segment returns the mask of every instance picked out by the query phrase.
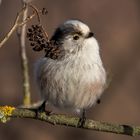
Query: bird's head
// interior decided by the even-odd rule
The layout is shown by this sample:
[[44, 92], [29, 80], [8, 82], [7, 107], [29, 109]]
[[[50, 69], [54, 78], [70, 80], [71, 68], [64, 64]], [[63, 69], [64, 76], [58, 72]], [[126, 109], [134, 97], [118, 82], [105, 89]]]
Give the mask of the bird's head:
[[[85, 24], [82, 22], [78, 20], [69, 20], [65, 22], [57, 28], [53, 35], [51, 39], [52, 40], [56, 41], [57, 43], [62, 45], [63, 46], [65, 51], [67, 52], [65, 53], [73, 53], [78, 51], [85, 47], [91, 47], [87, 45], [90, 44], [97, 44], [97, 42], [95, 38], [94, 37], [94, 33], [90, 31], [89, 27]], [[92, 42], [94, 43], [89, 43]]]

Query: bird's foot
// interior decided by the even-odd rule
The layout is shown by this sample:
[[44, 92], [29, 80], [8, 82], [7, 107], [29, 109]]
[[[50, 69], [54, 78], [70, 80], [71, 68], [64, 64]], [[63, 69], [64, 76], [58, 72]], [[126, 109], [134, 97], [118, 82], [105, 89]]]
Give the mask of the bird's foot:
[[85, 110], [83, 110], [82, 115], [79, 120], [77, 126], [77, 127], [82, 128], [85, 124], [86, 118], [85, 114]]
[[77, 127], [82, 128], [84, 125], [86, 120], [85, 116], [84, 118], [81, 118], [79, 119]]
[[47, 114], [45, 115], [50, 115], [51, 113], [51, 111], [47, 111], [45, 108], [46, 104], [46, 101], [43, 101], [41, 104], [34, 107], [35, 106], [28, 108], [26, 109], [28, 109], [35, 112], [36, 113], [36, 117], [37, 117], [39, 113], [45, 112]]

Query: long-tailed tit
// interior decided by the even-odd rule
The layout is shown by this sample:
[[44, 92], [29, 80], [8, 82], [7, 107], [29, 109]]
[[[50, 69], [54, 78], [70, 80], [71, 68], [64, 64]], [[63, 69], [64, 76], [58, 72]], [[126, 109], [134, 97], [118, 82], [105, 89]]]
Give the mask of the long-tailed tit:
[[54, 43], [51, 49], [48, 49], [45, 56], [38, 61], [36, 67], [36, 77], [42, 99], [44, 101], [60, 109], [79, 112], [83, 114], [87, 109], [96, 104], [97, 101], [100, 97], [103, 92], [106, 82], [106, 73], [101, 60], [99, 52], [99, 46], [97, 41], [87, 25], [77, 20], [68, 20], [58, 27], [54, 33], [51, 39]]

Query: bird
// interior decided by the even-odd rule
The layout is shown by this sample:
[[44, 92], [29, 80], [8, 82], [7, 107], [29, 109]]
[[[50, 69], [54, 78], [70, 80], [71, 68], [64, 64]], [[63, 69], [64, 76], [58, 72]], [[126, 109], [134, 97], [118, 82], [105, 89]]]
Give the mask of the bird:
[[35, 74], [36, 81], [40, 91], [41, 99], [45, 105], [46, 103], [51, 105], [61, 110], [66, 110], [71, 112], [75, 112], [79, 114], [84, 121], [85, 117], [85, 111], [95, 105], [98, 101], [103, 93], [106, 83], [106, 72], [101, 59], [98, 41], [96, 40], [95, 35], [91, 30], [86, 24], [79, 20], [74, 19], [70, 19], [59, 25], [54, 32], [50, 40], [53, 43], [46, 51], [45, 57], [41, 57], [36, 63]]

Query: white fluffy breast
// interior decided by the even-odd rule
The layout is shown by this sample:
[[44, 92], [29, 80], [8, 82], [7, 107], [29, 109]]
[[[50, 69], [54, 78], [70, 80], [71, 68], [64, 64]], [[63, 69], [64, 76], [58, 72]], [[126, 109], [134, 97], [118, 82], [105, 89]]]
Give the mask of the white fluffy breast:
[[102, 93], [104, 88], [106, 77], [105, 71], [102, 64], [99, 53], [99, 49], [97, 41], [93, 38], [89, 38], [83, 43], [85, 43], [83, 48], [77, 53], [79, 54], [72, 55], [65, 59], [60, 61], [58, 61], [46, 58], [41, 59], [38, 63], [37, 66], [36, 76], [38, 84], [40, 88], [42, 96], [46, 100], [53, 105], [59, 108], [74, 110], [79, 109], [85, 109], [90, 107], [95, 103]]

